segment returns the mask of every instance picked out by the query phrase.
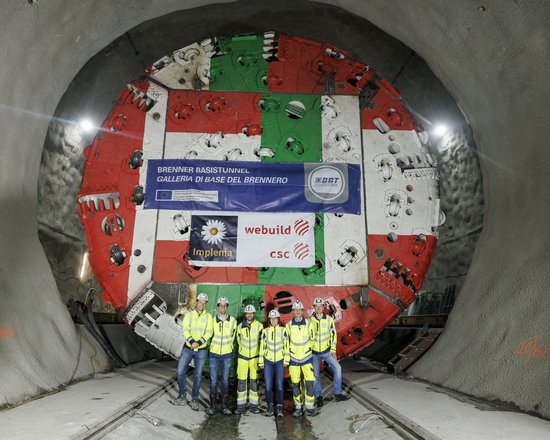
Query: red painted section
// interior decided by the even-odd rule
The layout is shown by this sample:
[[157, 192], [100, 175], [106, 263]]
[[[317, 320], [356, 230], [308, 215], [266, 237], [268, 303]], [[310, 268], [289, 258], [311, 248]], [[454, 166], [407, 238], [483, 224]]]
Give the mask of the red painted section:
[[182, 283], [209, 283], [250, 284], [258, 284], [258, 273], [256, 268], [224, 267], [201, 267], [188, 264], [188, 257], [189, 241], [181, 241], [158, 240], [156, 243], [156, 248], [153, 273], [153, 280], [157, 282]]
[[277, 39], [274, 43], [273, 58], [269, 60], [268, 79], [268, 86], [269, 92], [289, 93], [302, 93], [358, 95], [368, 80], [376, 73], [366, 65], [350, 57], [349, 53], [334, 46], [296, 37], [292, 37], [285, 34], [279, 34]]
[[378, 89], [370, 99], [368, 105], [364, 106], [361, 112], [361, 127], [364, 129], [381, 129], [375, 123], [376, 118], [382, 120], [389, 130], [415, 130], [419, 132], [423, 131], [422, 126], [417, 122], [401, 100], [400, 93], [390, 83], [383, 79], [376, 79], [371, 83], [372, 87], [378, 88]]
[[261, 133], [262, 114], [258, 103], [263, 95], [257, 93], [237, 92], [212, 92], [206, 91], [200, 92], [180, 90], [169, 92], [168, 114], [166, 132], [209, 133], [221, 132], [227, 134], [247, 133], [249, 135]]
[[[126, 89], [121, 94], [103, 124], [93, 143], [85, 149], [86, 162], [81, 189], [78, 198], [88, 195], [111, 193], [119, 193], [120, 206], [115, 209], [114, 201], [79, 203], [78, 209], [80, 218], [85, 230], [89, 249], [89, 262], [98, 283], [104, 289], [103, 296], [104, 301], [112, 304], [119, 310], [125, 310], [127, 299], [129, 262], [131, 253], [135, 215], [135, 206], [131, 200], [132, 189], [139, 183], [139, 169], [131, 169], [128, 164], [131, 155], [137, 150], [142, 150], [143, 136], [146, 113], [144, 100], [136, 98], [136, 93]], [[118, 266], [111, 261], [110, 247], [116, 243], [126, 254], [125, 262]], [[133, 81], [133, 85], [145, 93], [148, 87], [145, 81]], [[105, 218], [110, 222], [112, 234], [108, 235], [102, 230]], [[123, 218], [124, 226], [120, 231], [115, 214]]]
[[437, 242], [434, 236], [420, 234], [422, 235], [399, 235], [396, 241], [391, 243], [385, 235], [368, 235], [369, 269], [370, 286], [375, 288], [394, 298], [398, 299], [407, 307], [414, 301], [416, 293], [420, 288], [431, 263]]

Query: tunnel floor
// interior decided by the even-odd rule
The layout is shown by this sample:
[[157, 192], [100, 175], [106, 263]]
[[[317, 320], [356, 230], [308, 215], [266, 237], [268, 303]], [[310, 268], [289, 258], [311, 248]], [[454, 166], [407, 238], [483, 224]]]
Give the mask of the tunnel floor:
[[[345, 389], [351, 390], [353, 398], [346, 402], [333, 401], [332, 382], [323, 375], [323, 391], [325, 403], [318, 417], [294, 419], [291, 414], [293, 407], [289, 390], [285, 393], [284, 418], [280, 420], [252, 414], [208, 417], [204, 411], [208, 402], [208, 380], [203, 380], [200, 398], [201, 409], [197, 412], [191, 410], [189, 406], [177, 407], [170, 403], [177, 394], [177, 385], [174, 381], [177, 363], [173, 361], [148, 361], [104, 374], [98, 374], [87, 380], [72, 385], [65, 390], [27, 403], [0, 413], [3, 438], [18, 439], [96, 439], [101, 438], [115, 440], [131, 438], [147, 439], [206, 439], [211, 440], [237, 438], [242, 440], [279, 439], [384, 439], [389, 440], [407, 438], [488, 440], [493, 439], [519, 440], [529, 438], [550, 439], [550, 422], [522, 413], [505, 410], [489, 403], [471, 399], [432, 385], [399, 378], [377, 370], [367, 363], [343, 360]], [[403, 426], [412, 426], [421, 437], [401, 435], [395, 420], [387, 417], [391, 412]], [[370, 405], [371, 400], [381, 408], [380, 413]], [[265, 412], [265, 402], [260, 407]]]

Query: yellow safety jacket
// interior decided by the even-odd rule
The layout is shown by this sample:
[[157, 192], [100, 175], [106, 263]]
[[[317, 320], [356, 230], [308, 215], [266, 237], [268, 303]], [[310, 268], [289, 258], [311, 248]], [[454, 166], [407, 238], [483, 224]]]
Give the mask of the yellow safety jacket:
[[290, 365], [293, 366], [300, 366], [312, 361], [312, 348], [314, 336], [313, 329], [309, 320], [303, 317], [299, 324], [294, 318], [286, 325], [289, 341]]
[[211, 315], [204, 310], [200, 315], [195, 309], [190, 311], [184, 316], [182, 324], [182, 330], [183, 336], [186, 341], [184, 345], [190, 349], [193, 342], [198, 342], [199, 344], [195, 351], [206, 348], [207, 345], [212, 336], [211, 319], [212, 319]]
[[225, 355], [233, 352], [233, 348], [236, 332], [236, 326], [237, 326], [235, 318], [229, 316], [223, 321], [219, 319], [218, 315], [212, 318], [212, 324], [213, 334], [210, 349], [210, 353], [221, 355]]
[[314, 336], [312, 350], [313, 354], [323, 354], [329, 351], [332, 353], [336, 353], [337, 339], [337, 334], [334, 319], [330, 316], [323, 313], [322, 318], [317, 318], [316, 314], [313, 314], [310, 320], [314, 332]]
[[259, 357], [260, 345], [260, 339], [263, 327], [261, 323], [254, 319], [250, 325], [244, 320], [237, 326], [237, 333], [236, 337], [238, 345], [238, 357], [247, 360], [253, 359]]
[[259, 364], [262, 368], [265, 360], [272, 362], [278, 362], [282, 359], [285, 366], [289, 364], [290, 357], [287, 332], [285, 328], [279, 325], [275, 327], [269, 326], [263, 330], [260, 343]]

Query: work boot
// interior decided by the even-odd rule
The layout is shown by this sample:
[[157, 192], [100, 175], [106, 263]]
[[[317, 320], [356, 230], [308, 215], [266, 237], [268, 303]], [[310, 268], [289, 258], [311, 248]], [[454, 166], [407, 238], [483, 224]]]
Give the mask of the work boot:
[[272, 417], [274, 414], [273, 408], [273, 404], [268, 404], [267, 409], [265, 416], [268, 417]]
[[230, 396], [226, 395], [223, 397], [222, 404], [222, 411], [223, 415], [231, 415], [233, 414], [229, 407], [228, 403], [229, 397]]
[[261, 412], [259, 408], [258, 409], [258, 405], [250, 405], [250, 409], [251, 413], [255, 414], [259, 414]]
[[206, 411], [207, 414], [211, 416], [215, 414], [216, 408], [216, 395], [211, 395], [210, 398], [210, 405], [208, 409]]
[[198, 411], [199, 409], [199, 404], [197, 400], [195, 399], [194, 398], [191, 402], [191, 409], [194, 411]]
[[351, 397], [350, 395], [338, 394], [336, 396], [335, 394], [335, 399], [337, 402], [346, 401], [350, 399]]
[[321, 408], [322, 407], [324, 402], [323, 403], [323, 398], [324, 397], [320, 396], [316, 398], [316, 404], [318, 408]]
[[278, 404], [277, 407], [277, 418], [282, 418], [283, 416], [283, 408], [281, 404]]
[[178, 395], [176, 399], [174, 399], [171, 403], [176, 406], [184, 406], [187, 404], [186, 400], [185, 395]]
[[293, 417], [297, 418], [302, 416], [303, 414], [302, 408], [300, 407], [296, 407], [295, 411], [293, 413]]
[[237, 407], [235, 413], [235, 414], [240, 415], [244, 413], [245, 413], [246, 410], [245, 405], [237, 405]]
[[314, 417], [318, 415], [319, 414], [317, 410], [315, 409], [306, 409], [306, 415], [309, 417]]

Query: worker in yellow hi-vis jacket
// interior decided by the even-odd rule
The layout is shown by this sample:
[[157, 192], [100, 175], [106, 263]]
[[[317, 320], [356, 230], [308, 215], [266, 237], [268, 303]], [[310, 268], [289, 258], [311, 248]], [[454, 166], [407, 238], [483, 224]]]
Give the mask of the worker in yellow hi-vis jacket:
[[206, 358], [207, 350], [207, 345], [212, 336], [212, 318], [210, 314], [206, 312], [205, 308], [208, 301], [208, 297], [206, 293], [200, 293], [197, 297], [196, 308], [188, 312], [185, 316], [182, 323], [182, 331], [185, 343], [179, 358], [177, 376], [179, 387], [179, 392], [178, 396], [172, 403], [175, 405], [186, 405], [186, 373], [191, 361], [194, 360], [194, 373], [191, 406], [192, 410], [199, 411], [198, 399], [202, 376], [202, 372]]
[[[258, 405], [258, 362], [260, 343], [260, 338], [263, 327], [261, 323], [254, 319], [256, 311], [254, 306], [249, 304], [245, 308], [245, 319], [238, 325], [236, 338], [238, 345], [237, 376], [238, 381], [237, 388], [237, 406], [236, 413], [241, 414], [245, 412], [247, 397], [250, 405], [250, 409], [252, 413], [257, 414], [260, 412]], [[249, 379], [249, 387], [246, 386]]]
[[351, 396], [342, 394], [342, 370], [336, 356], [337, 344], [337, 333], [334, 320], [332, 317], [324, 313], [324, 303], [323, 299], [318, 297], [314, 300], [313, 304], [315, 311], [310, 320], [310, 322], [314, 330], [314, 338], [312, 350], [313, 354], [313, 364], [315, 376], [315, 382], [314, 391], [316, 403], [318, 408], [323, 406], [322, 388], [320, 380], [320, 362], [323, 361], [332, 370], [334, 378], [334, 387], [335, 401], [339, 402], [348, 400]]
[[[292, 308], [294, 316], [292, 320], [286, 324], [286, 328], [289, 339], [290, 362], [289, 371], [292, 384], [293, 394], [295, 406], [294, 417], [300, 417], [303, 413], [302, 406], [305, 404], [306, 415], [312, 417], [318, 414], [314, 405], [314, 385], [315, 379], [312, 361], [312, 348], [314, 336], [312, 327], [309, 321], [303, 315], [303, 306], [301, 302], [297, 300], [293, 304]], [[302, 385], [302, 374], [304, 381]]]
[[288, 341], [288, 336], [285, 328], [280, 325], [280, 312], [276, 309], [272, 309], [268, 315], [268, 326], [262, 331], [259, 356], [259, 367], [264, 369], [265, 388], [266, 400], [268, 405], [265, 416], [270, 417], [274, 416], [274, 402], [276, 403], [277, 409], [277, 418], [283, 418], [283, 389], [285, 369], [289, 364], [290, 360]]
[[221, 371], [222, 412], [225, 416], [233, 414], [228, 405], [229, 372], [233, 357], [233, 346], [235, 338], [237, 325], [235, 318], [228, 315], [228, 299], [224, 297], [220, 297], [217, 302], [218, 310], [218, 314], [212, 318], [212, 326], [213, 334], [211, 343], [209, 356], [210, 378], [210, 406], [206, 411], [208, 415], [214, 415], [216, 407], [217, 394], [218, 372]]

